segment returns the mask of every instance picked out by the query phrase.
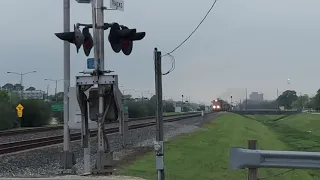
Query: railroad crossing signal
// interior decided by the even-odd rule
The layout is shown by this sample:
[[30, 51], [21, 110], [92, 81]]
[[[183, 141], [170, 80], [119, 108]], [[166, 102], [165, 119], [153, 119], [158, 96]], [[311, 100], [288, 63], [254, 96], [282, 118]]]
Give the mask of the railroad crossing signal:
[[[124, 25], [120, 25], [117, 23], [110, 23], [112, 24], [105, 23], [103, 29], [106, 30], [110, 27], [110, 32], [108, 38], [111, 46], [114, 52], [118, 53], [121, 51], [127, 56], [131, 54], [133, 47], [133, 41], [137, 41], [142, 40], [145, 36], [146, 32], [136, 32], [136, 29], [130, 29]], [[81, 32], [79, 28], [79, 24], [74, 26], [74, 32], [70, 32], [54, 33], [58, 38], [64, 41], [75, 44], [78, 53], [82, 45], [84, 52], [87, 57], [88, 57], [94, 45], [93, 38], [88, 29], [93, 27], [93, 24], [87, 25], [81, 25], [85, 26]], [[84, 4], [87, 1], [83, 0]]]
[[77, 50], [77, 54], [81, 46], [84, 42], [85, 41], [85, 37], [81, 32], [79, 28], [74, 25], [74, 30], [75, 31], [71, 32], [55, 33], [56, 36], [60, 39], [64, 41], [67, 41], [73, 44], [75, 44]]
[[122, 49], [122, 52], [126, 55], [130, 55], [132, 51], [133, 45], [133, 41], [135, 41], [142, 40], [145, 36], [145, 32], [136, 32], [136, 29], [129, 29], [128, 27], [120, 25], [117, 23], [113, 23], [111, 26], [110, 32], [108, 38], [109, 41], [112, 48], [114, 52], [119, 53]]
[[83, 48], [84, 52], [87, 57], [90, 55], [90, 52], [94, 45], [93, 42], [93, 38], [89, 31], [89, 29], [90, 28], [86, 27], [84, 29], [83, 27], [82, 33], [84, 37]]
[[17, 113], [17, 115], [20, 119], [23, 115], [23, 111], [24, 107], [20, 104], [19, 103], [16, 107]]

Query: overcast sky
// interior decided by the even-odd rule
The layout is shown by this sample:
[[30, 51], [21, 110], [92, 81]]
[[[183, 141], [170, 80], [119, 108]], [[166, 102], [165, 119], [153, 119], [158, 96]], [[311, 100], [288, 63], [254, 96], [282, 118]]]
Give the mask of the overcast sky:
[[[233, 94], [235, 100], [245, 97], [245, 87], [249, 92], [254, 91], [264, 92], [266, 98], [272, 98], [276, 96], [276, 88], [280, 92], [288, 88], [294, 88], [297, 92], [313, 94], [317, 91], [319, 80], [318, 71], [320, 63], [320, 0], [310, 0], [219, 0], [206, 20], [194, 35], [183, 46], [173, 53], [176, 60], [176, 69], [168, 75], [163, 77], [163, 90], [165, 95], [179, 100], [182, 94], [190, 97], [192, 101], [200, 101], [207, 102], [218, 97], [226, 98]], [[159, 1], [141, 0], [126, 0], [125, 5], [125, 11], [105, 11], [105, 22], [117, 22], [147, 33], [143, 41], [135, 42], [133, 51], [130, 56], [126, 56], [121, 53], [117, 54], [112, 51], [107, 38], [108, 30], [105, 34], [106, 69], [114, 70], [119, 76], [119, 83], [126, 88], [132, 88], [142, 91], [154, 91], [153, 48], [157, 47], [164, 54], [171, 50], [187, 37], [203, 17], [212, 4], [214, 0], [163, 0]], [[63, 79], [63, 43], [53, 33], [63, 31], [62, 0], [14, 0], [6, 1], [2, 0], [0, 8], [1, 31], [0, 52], [0, 85], [19, 82], [19, 76], [5, 73], [9, 71], [24, 72], [36, 70], [37, 74], [29, 74], [24, 77], [24, 85], [34, 87], [45, 90], [48, 83], [43, 78]], [[71, 0], [71, 25], [78, 22], [91, 23], [91, 6], [87, 4], [77, 4], [75, 0]], [[78, 55], [71, 44], [71, 83], [74, 84], [74, 77], [86, 68], [86, 57], [81, 48]], [[171, 64], [170, 58], [163, 58], [163, 71], [168, 70]], [[54, 84], [50, 83], [50, 92], [54, 92]], [[61, 92], [63, 83], [59, 83], [59, 89]], [[109, 7], [109, 1], [105, 0], [105, 4]], [[289, 77], [291, 84], [286, 84]]]

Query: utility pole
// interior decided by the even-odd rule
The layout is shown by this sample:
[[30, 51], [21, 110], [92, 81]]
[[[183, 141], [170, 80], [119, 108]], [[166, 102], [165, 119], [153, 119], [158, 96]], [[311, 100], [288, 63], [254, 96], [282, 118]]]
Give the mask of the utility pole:
[[247, 109], [248, 100], [247, 97], [247, 87], [246, 89], [246, 111]]
[[157, 100], [156, 121], [156, 140], [154, 143], [154, 147], [156, 154], [156, 162], [157, 176], [157, 180], [163, 180], [165, 179], [164, 174], [164, 153], [163, 132], [163, 116], [162, 95], [162, 80], [161, 59], [161, 52], [157, 50], [157, 48], [154, 49], [155, 79], [155, 88]]
[[181, 95], [182, 99], [181, 104], [181, 112], [183, 112], [184, 103], [183, 105], [183, 103], [184, 95]]
[[49, 93], [48, 95], [49, 87], [49, 83], [47, 86], [47, 95], [46, 99], [49, 100]]
[[301, 91], [300, 93], [300, 97], [301, 101], [300, 99], [301, 103], [301, 110], [303, 110], [303, 99]]
[[278, 96], [279, 98], [278, 91], [278, 87], [277, 90], [277, 100], [276, 98], [277, 104], [277, 108], [279, 111], [279, 105]]
[[55, 94], [56, 102], [58, 102], [57, 91], [57, 87], [58, 81], [64, 80], [62, 79], [58, 80], [50, 79], [47, 78], [43, 80], [55, 82]]
[[[69, 98], [68, 96], [70, 84], [70, 45], [68, 42], [64, 41], [63, 48], [64, 46], [63, 53], [63, 66], [64, 72], [63, 76], [64, 82], [64, 106], [63, 117], [64, 121], [63, 130], [63, 153], [61, 156], [62, 165], [63, 171], [66, 171], [67, 169], [71, 169], [74, 164], [71, 159], [74, 159], [74, 155], [70, 150], [70, 132], [68, 124], [69, 116]], [[65, 32], [69, 32], [70, 30], [70, 0], [63, 0], [63, 31]]]

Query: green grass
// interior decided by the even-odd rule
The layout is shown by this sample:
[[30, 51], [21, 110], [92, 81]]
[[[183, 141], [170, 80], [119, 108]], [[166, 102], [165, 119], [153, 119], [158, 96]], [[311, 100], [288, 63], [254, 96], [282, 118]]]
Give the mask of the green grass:
[[163, 116], [167, 116], [174, 115], [181, 114], [181, 112], [163, 112]]
[[[320, 151], [320, 130], [319, 132], [320, 124], [320, 115], [305, 113], [297, 115], [289, 116], [280, 120], [266, 120], [266, 117], [261, 116], [255, 118], [264, 124], [277, 133], [279, 139], [288, 145], [289, 150], [304, 151]], [[317, 177], [316, 179], [320, 179], [320, 172], [318, 171], [306, 170], [310, 174]]]
[[[276, 149], [280, 150], [289, 149], [287, 144], [278, 139], [278, 134], [273, 131], [269, 128], [258, 121], [243, 117], [239, 115], [229, 113], [218, 118], [211, 123], [205, 126], [205, 130], [200, 130], [196, 132], [180, 136], [173, 139], [165, 144], [165, 149], [166, 179], [171, 180], [220, 180], [224, 179], [231, 180], [235, 180], [246, 179], [247, 170], [229, 170], [229, 148], [233, 146], [238, 146], [247, 147], [247, 140], [252, 139], [258, 139], [258, 148], [267, 149]], [[134, 163], [125, 167], [121, 171], [122, 174], [140, 177], [147, 179], [156, 179], [155, 162], [155, 157], [154, 153], [149, 153]], [[297, 170], [281, 176], [270, 178], [273, 180], [311, 180], [313, 178], [308, 171]], [[284, 169], [259, 169], [259, 176], [264, 177], [285, 171]]]
[[294, 150], [311, 151], [320, 151], [320, 130], [319, 132], [320, 124], [320, 115], [316, 115], [305, 113], [297, 115], [289, 116], [280, 120], [266, 120], [265, 116], [256, 117], [256, 119], [264, 124], [273, 130], [278, 133], [279, 139], [289, 145], [290, 149]]

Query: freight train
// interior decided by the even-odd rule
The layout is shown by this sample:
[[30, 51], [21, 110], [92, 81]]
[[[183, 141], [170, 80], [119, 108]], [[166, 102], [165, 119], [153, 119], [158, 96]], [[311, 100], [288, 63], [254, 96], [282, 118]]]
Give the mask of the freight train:
[[220, 99], [216, 99], [212, 101], [212, 110], [216, 112], [223, 111], [227, 111], [231, 110], [231, 105], [228, 103]]

